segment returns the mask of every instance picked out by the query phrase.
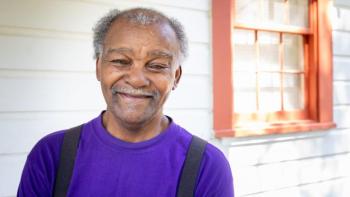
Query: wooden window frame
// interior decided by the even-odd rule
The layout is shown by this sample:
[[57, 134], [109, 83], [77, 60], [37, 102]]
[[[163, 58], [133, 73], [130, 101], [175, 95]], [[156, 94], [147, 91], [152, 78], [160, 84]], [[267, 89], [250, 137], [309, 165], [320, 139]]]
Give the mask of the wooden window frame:
[[[271, 134], [308, 131], [329, 129], [335, 127], [333, 120], [333, 68], [332, 61], [333, 57], [332, 48], [332, 32], [331, 23], [329, 19], [329, 0], [310, 0], [310, 10], [312, 10], [310, 20], [315, 20], [311, 23], [313, 34], [308, 41], [311, 47], [308, 51], [309, 63], [308, 87], [306, 94], [308, 94], [307, 106], [308, 116], [304, 118], [296, 120], [277, 122], [260, 122], [256, 124], [253, 122], [244, 126], [238, 126], [239, 122], [236, 119], [233, 96], [234, 91], [232, 71], [233, 71], [233, 32], [235, 24], [234, 21], [234, 10], [235, 0], [212, 0], [212, 18], [213, 22], [212, 26], [213, 50], [213, 90], [214, 94], [213, 103], [214, 129], [216, 137], [240, 137]], [[310, 32], [302, 28], [292, 28], [286, 31], [299, 31], [309, 35]], [[271, 113], [271, 116], [278, 116], [278, 113]], [[265, 29], [262, 25], [259, 29]], [[280, 29], [275, 30], [280, 32]]]

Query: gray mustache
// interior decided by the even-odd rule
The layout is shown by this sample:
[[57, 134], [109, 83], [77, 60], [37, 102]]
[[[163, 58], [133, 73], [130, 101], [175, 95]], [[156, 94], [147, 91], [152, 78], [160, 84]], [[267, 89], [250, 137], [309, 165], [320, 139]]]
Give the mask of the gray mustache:
[[118, 93], [127, 94], [135, 96], [150, 96], [152, 97], [157, 95], [158, 94], [152, 91], [147, 91], [143, 89], [140, 88], [140, 89], [129, 88], [125, 87], [112, 87], [111, 90], [113, 95], [117, 94]]

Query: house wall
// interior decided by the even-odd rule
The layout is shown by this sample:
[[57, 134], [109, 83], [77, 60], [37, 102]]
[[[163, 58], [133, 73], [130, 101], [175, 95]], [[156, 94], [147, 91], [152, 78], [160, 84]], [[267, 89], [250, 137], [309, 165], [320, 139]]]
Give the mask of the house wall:
[[350, 145], [350, 104], [350, 24], [347, 20], [350, 15], [350, 2], [346, 0], [335, 0], [334, 16], [334, 117], [338, 127], [332, 130], [304, 133], [218, 140], [213, 138], [212, 123], [211, 33], [211, 0], [49, 0], [1, 0], [0, 5], [0, 167], [0, 196], [15, 196], [20, 176], [27, 154], [33, 146], [42, 136], [57, 130], [71, 127], [94, 118], [105, 107], [94, 72], [95, 64], [92, 58], [91, 29], [96, 20], [108, 10], [116, 7], [121, 9], [138, 6], [153, 7], [179, 19], [184, 25], [189, 38], [189, 57], [183, 66], [184, 75], [177, 90], [173, 92], [166, 105], [165, 111], [177, 122], [195, 134], [209, 140], [220, 147], [227, 155], [234, 173], [236, 196], [258, 197], [262, 196], [321, 197], [319, 196], [336, 197], [350, 196], [350, 157], [349, 153]]

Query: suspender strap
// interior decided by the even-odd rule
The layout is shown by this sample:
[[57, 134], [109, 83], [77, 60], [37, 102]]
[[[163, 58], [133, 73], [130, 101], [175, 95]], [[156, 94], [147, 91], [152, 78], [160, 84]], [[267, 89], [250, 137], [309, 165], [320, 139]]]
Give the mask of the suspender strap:
[[[75, 127], [70, 129], [65, 132], [63, 142], [61, 149], [60, 160], [56, 177], [54, 190], [53, 197], [66, 197], [74, 166], [75, 159], [79, 141], [82, 125]], [[177, 197], [193, 197], [194, 195], [196, 180], [198, 175], [201, 162], [202, 158], [207, 142], [199, 138], [200, 137], [193, 136], [189, 149], [186, 156], [180, 179], [178, 186]]]
[[198, 175], [201, 162], [204, 150], [207, 143], [207, 142], [199, 138], [200, 137], [193, 136], [192, 139], [189, 150], [188, 150], [181, 175], [179, 184], [178, 185], [177, 197], [193, 197], [195, 193], [195, 189], [196, 181]]
[[60, 158], [60, 160], [56, 177], [54, 191], [53, 196], [56, 197], [66, 197], [69, 186], [70, 180], [72, 175], [75, 159], [79, 141], [82, 125], [79, 125], [79, 126], [71, 128], [64, 133], [64, 137], [61, 149]]

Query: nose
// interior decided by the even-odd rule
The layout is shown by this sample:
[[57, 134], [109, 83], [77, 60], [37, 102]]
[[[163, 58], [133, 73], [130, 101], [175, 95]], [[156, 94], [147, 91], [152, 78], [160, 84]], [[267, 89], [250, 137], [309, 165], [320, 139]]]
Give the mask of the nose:
[[147, 86], [151, 83], [150, 82], [144, 70], [142, 65], [135, 65], [137, 64], [133, 65], [127, 73], [125, 77], [126, 83], [133, 87], [134, 88], [142, 88]]

